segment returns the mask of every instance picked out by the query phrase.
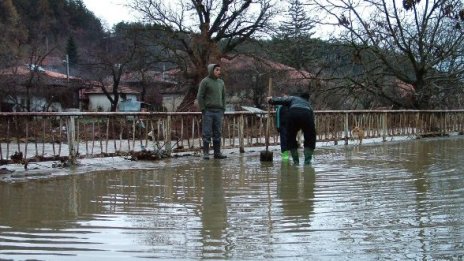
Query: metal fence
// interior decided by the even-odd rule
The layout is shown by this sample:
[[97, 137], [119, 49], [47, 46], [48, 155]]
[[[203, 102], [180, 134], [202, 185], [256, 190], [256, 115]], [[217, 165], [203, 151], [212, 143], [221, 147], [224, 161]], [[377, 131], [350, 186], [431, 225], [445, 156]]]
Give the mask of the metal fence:
[[[157, 159], [170, 156], [174, 153], [187, 152], [198, 153], [201, 148], [201, 112], [170, 112], [166, 113], [150, 112], [113, 113], [97, 112], [64, 112], [62, 113], [0, 113], [0, 164], [19, 163], [27, 164], [27, 162], [57, 160], [74, 162], [78, 158], [88, 157], [127, 156], [143, 159]], [[348, 143], [352, 136], [351, 130], [355, 127], [363, 128], [366, 139], [373, 138], [381, 138], [385, 141], [392, 136], [405, 136], [413, 138], [435, 135], [447, 135], [451, 133], [464, 133], [464, 110], [433, 110], [425, 111], [403, 110], [362, 110], [360, 111], [315, 111], [317, 142]], [[261, 146], [265, 144], [265, 135], [268, 118], [270, 123], [269, 145], [279, 145], [279, 136], [275, 126], [274, 111], [269, 118], [266, 113], [238, 112], [227, 112], [225, 115], [222, 144], [224, 148], [238, 148], [242, 153], [246, 147]]]

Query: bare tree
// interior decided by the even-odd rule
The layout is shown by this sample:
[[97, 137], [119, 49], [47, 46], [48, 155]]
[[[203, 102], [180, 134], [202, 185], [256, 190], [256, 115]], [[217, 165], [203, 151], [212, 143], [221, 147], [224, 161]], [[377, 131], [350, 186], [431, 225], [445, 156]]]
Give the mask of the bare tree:
[[110, 111], [116, 111], [120, 96], [120, 85], [123, 74], [133, 69], [137, 66], [137, 57], [140, 46], [140, 38], [136, 31], [128, 29], [115, 35], [110, 35], [101, 41], [101, 45], [94, 50], [97, 50], [88, 55], [88, 59], [87, 64], [83, 64], [84, 67], [88, 67], [92, 73], [87, 77], [99, 82], [102, 91], [111, 103]]
[[163, 44], [171, 50], [171, 54], [175, 57], [177, 64], [185, 71], [187, 78], [191, 80], [188, 92], [178, 110], [187, 110], [191, 108], [197, 92], [198, 84], [202, 77], [207, 75], [207, 64], [220, 62], [221, 58], [225, 57], [241, 44], [252, 36], [265, 31], [274, 15], [273, 8], [273, 0], [246, 0], [242, 1], [226, 0], [175, 0], [171, 1], [155, 0], [131, 0], [129, 6], [142, 14], [146, 22], [161, 25], [165, 36]]
[[[422, 109], [445, 107], [451, 105], [449, 96], [458, 93], [462, 93], [464, 66], [464, 13], [462, 1], [456, 0], [431, 0], [427, 1], [413, 0], [396, 1], [380, 0], [368, 0], [364, 1], [350, 0], [314, 0], [320, 13], [325, 12], [332, 21], [332, 25], [341, 26], [344, 30], [340, 35], [343, 42], [347, 43], [353, 48], [352, 59], [353, 64], [357, 69], [356, 77], [351, 77], [347, 86], [400, 103], [404, 107]], [[385, 88], [385, 82], [390, 82], [393, 88], [399, 89], [398, 80], [406, 86], [402, 91], [412, 91], [407, 100], [400, 101], [394, 96], [391, 88]]]

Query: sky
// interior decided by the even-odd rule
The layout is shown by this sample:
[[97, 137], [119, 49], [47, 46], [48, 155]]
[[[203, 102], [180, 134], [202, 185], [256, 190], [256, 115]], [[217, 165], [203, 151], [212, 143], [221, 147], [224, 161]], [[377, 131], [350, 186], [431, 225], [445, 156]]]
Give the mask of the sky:
[[128, 8], [123, 6], [123, 4], [128, 1], [122, 0], [83, 0], [83, 2], [87, 8], [89, 10], [94, 13], [96, 17], [101, 19], [102, 23], [110, 28], [114, 25], [122, 21], [136, 21], [136, 18], [130, 13], [133, 11]]
[[[131, 22], [138, 20], [136, 16], [130, 8], [124, 6], [127, 2], [127, 0], [82, 0], [85, 5], [87, 9], [94, 13], [96, 17], [100, 19], [102, 23], [105, 28], [111, 30], [114, 25], [122, 21]], [[323, 39], [334, 33], [327, 30], [319, 30], [315, 35], [315, 37], [319, 37]]]

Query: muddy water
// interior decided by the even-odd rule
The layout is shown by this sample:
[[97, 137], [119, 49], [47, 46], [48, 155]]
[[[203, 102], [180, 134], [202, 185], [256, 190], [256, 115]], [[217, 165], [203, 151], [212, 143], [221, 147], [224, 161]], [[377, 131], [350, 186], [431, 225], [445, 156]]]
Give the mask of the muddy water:
[[194, 157], [189, 157], [168, 161], [153, 169], [88, 173], [51, 179], [0, 185], [0, 260], [133, 260], [146, 258], [196, 260], [205, 258], [220, 259], [365, 260], [438, 260], [462, 260], [464, 256], [464, 137], [431, 139], [353, 147], [328, 147], [319, 149], [313, 167], [283, 165], [275, 152], [273, 163], [259, 161], [259, 151], [243, 155], [233, 154], [226, 160], [204, 161]]

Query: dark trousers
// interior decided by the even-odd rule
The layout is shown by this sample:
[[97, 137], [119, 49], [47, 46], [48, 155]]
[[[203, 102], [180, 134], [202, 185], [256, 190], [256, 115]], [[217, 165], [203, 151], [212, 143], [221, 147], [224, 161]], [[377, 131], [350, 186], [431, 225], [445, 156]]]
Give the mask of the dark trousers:
[[281, 152], [283, 152], [289, 150], [288, 145], [288, 135], [287, 126], [281, 126], [279, 129], [280, 138], [280, 142]]
[[304, 137], [304, 147], [306, 148], [315, 149], [316, 141], [316, 134], [314, 118], [314, 114], [311, 110], [305, 109], [290, 109], [288, 117], [288, 124], [287, 128], [288, 132], [288, 147], [290, 150], [299, 148], [296, 139], [298, 131], [302, 130]]
[[209, 144], [212, 138], [213, 144], [220, 144], [221, 140], [224, 111], [222, 110], [207, 109], [202, 112], [202, 138], [204, 142]]
[[288, 107], [286, 106], [279, 106], [277, 110], [276, 121], [278, 121], [280, 125], [278, 129], [280, 136], [280, 142], [281, 152], [283, 152], [289, 150], [288, 145], [288, 133], [287, 129], [288, 121]]

